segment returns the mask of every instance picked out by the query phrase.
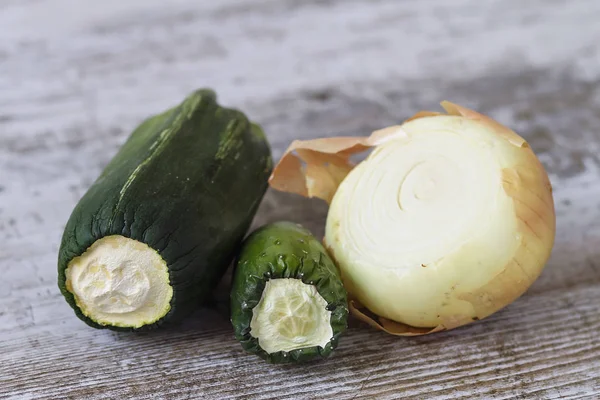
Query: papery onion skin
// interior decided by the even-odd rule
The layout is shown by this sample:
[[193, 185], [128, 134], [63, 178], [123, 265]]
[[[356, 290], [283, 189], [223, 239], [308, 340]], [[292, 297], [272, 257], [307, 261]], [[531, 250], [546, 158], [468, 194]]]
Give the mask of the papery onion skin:
[[[392, 334], [406, 336], [421, 335], [454, 328], [488, 316], [518, 298], [538, 277], [550, 255], [555, 236], [555, 216], [551, 185], [543, 167], [525, 140], [513, 131], [488, 117], [450, 102], [442, 102], [447, 114], [424, 111], [410, 118], [402, 125], [382, 129], [367, 137], [343, 137], [293, 142], [273, 171], [269, 184], [275, 189], [323, 199], [331, 203], [327, 221], [325, 243], [337, 262], [351, 299], [348, 306], [355, 316], [375, 327]], [[369, 157], [355, 168], [349, 159], [350, 155], [372, 147], [376, 148]], [[423, 142], [409, 152], [405, 150], [419, 141]], [[386, 157], [388, 164], [378, 165]]]
[[[488, 316], [512, 302], [527, 290], [539, 275], [550, 255], [555, 233], [555, 216], [550, 184], [546, 173], [527, 143], [512, 131], [486, 118], [474, 119], [460, 116], [427, 116], [409, 121], [398, 129], [406, 136], [377, 147], [373, 153], [344, 179], [333, 198], [327, 220], [326, 243], [341, 269], [344, 283], [349, 293], [364, 307], [381, 318], [375, 324], [388, 332], [398, 334], [419, 334], [454, 328]], [[402, 243], [394, 239], [399, 231], [410, 231], [411, 227], [392, 226], [390, 231], [379, 233], [385, 223], [383, 219], [369, 226], [369, 205], [374, 213], [387, 206], [376, 194], [366, 190], [368, 183], [378, 179], [401, 182], [404, 177], [397, 170], [382, 167], [376, 163], [388, 147], [397, 146], [397, 157], [403, 157], [401, 141], [409, 142], [421, 139], [426, 146], [426, 135], [434, 135], [438, 130], [437, 141], [449, 135], [463, 136], [459, 141], [473, 141], [471, 155], [467, 151], [465, 156], [475, 157], [479, 151], [485, 156], [473, 163], [472, 168], [479, 169], [497, 167], [497, 174], [492, 174], [489, 190], [496, 195], [483, 200], [494, 203], [493, 207], [482, 207], [483, 213], [470, 215], [470, 226], [459, 234], [467, 236], [464, 241], [449, 237], [455, 242], [446, 253], [433, 257], [427, 252], [436, 253], [435, 243], [422, 249], [422, 259], [413, 254], [409, 262], [402, 259]], [[385, 245], [401, 247], [396, 249], [400, 256], [385, 263], [379, 253], [386, 250], [381, 242], [369, 242], [368, 234], [390, 239]], [[479, 187], [463, 187], [465, 199], [478, 195]], [[432, 231], [448, 229], [434, 220], [424, 221]], [[446, 220], [460, 225], [465, 217], [457, 213]], [[355, 314], [363, 319], [371, 319], [353, 303]], [[358, 197], [365, 199], [356, 207], [351, 207]], [[439, 150], [440, 158], [447, 154], [442, 146]], [[454, 160], [468, 166], [470, 160]], [[442, 239], [437, 247], [447, 245]], [[424, 159], [420, 166], [432, 161]]]

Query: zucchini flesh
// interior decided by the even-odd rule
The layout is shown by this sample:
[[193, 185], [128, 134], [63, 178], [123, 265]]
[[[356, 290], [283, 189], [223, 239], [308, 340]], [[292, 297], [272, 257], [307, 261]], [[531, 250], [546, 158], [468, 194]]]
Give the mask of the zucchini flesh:
[[[269, 146], [262, 130], [239, 111], [218, 106], [214, 91], [200, 90], [193, 93], [178, 106], [144, 121], [133, 133], [76, 206], [65, 228], [58, 258], [58, 282], [60, 290], [79, 318], [92, 327], [119, 330], [145, 330], [181, 319], [209, 297], [240, 245], [266, 189], [272, 163]], [[96, 320], [78, 306], [76, 296], [67, 286], [67, 271], [69, 264], [102, 238], [114, 235], [132, 239], [148, 246], [158, 253], [168, 268], [169, 285], [173, 291], [167, 313], [154, 322], [121, 326]]]
[[340, 335], [346, 330], [348, 317], [347, 296], [337, 269], [320, 242], [313, 237], [309, 231], [292, 222], [279, 222], [261, 227], [246, 239], [236, 263], [231, 293], [231, 318], [236, 338], [248, 352], [253, 353], [272, 363], [302, 362], [329, 356], [337, 346]]
[[66, 289], [73, 294], [76, 304], [84, 315], [95, 320], [98, 324], [126, 327], [139, 327], [154, 323], [168, 313], [173, 295], [173, 288], [170, 284], [167, 264], [157, 252], [141, 242], [118, 235], [110, 235], [98, 240], [80, 256], [70, 261], [66, 271]]

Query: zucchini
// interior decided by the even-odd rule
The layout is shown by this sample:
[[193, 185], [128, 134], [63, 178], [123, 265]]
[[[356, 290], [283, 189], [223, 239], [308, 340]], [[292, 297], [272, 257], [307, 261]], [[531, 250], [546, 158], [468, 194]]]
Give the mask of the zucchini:
[[242, 112], [218, 106], [214, 92], [200, 89], [187, 97], [180, 105], [144, 121], [133, 133], [76, 206], [65, 228], [58, 256], [58, 283], [60, 290], [79, 318], [92, 327], [119, 330], [147, 330], [183, 318], [207, 298], [222, 276], [240, 245], [267, 187], [267, 180], [272, 168], [270, 149], [260, 127], [250, 122]]
[[337, 345], [340, 335], [346, 330], [348, 314], [347, 295], [336, 267], [319, 241], [314, 238], [309, 231], [292, 222], [279, 222], [262, 227], [249, 236], [244, 243], [236, 264], [231, 293], [231, 318], [236, 338], [248, 352], [256, 354], [271, 363], [301, 362], [329, 356]]

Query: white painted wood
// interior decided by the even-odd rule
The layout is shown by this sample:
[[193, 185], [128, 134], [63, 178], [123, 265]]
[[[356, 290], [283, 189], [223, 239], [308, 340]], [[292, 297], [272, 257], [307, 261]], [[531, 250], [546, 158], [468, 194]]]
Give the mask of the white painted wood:
[[[170, 398], [245, 399], [377, 398], [600, 399], [600, 158], [600, 24], [600, 2], [593, 0], [555, 1], [408, 0], [404, 1], [280, 0], [159, 1], [3, 0], [0, 4], [0, 368], [0, 397], [23, 399], [54, 398]], [[393, 338], [355, 322], [332, 359], [307, 366], [271, 366], [243, 353], [223, 312], [204, 310], [189, 318], [182, 326], [144, 335], [120, 334], [88, 328], [75, 317], [56, 289], [56, 255], [62, 230], [73, 206], [137, 123], [146, 116], [178, 102], [185, 94], [202, 85], [216, 88], [223, 103], [242, 108], [265, 127], [277, 158], [292, 138], [364, 133], [399, 121], [420, 108], [434, 108], [440, 100], [449, 99], [489, 113], [524, 134], [548, 168], [555, 190], [559, 229], [554, 254], [542, 276], [523, 298], [489, 319], [455, 331], [414, 339]], [[291, 218], [322, 234], [326, 207], [321, 203], [269, 191], [255, 223]]]

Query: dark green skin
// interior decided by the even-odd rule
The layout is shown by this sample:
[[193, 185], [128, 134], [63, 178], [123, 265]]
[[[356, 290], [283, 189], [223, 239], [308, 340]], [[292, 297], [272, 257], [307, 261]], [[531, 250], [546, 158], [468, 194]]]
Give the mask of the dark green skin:
[[[279, 222], [262, 227], [249, 236], [244, 243], [236, 264], [231, 293], [231, 318], [236, 338], [248, 352], [256, 354], [271, 363], [303, 362], [328, 357], [336, 347], [340, 336], [346, 330], [348, 317], [347, 294], [343, 286], [338, 270], [322, 245], [309, 231], [296, 224], [289, 222]], [[259, 340], [251, 335], [250, 326], [253, 314], [252, 310], [260, 301], [265, 285], [268, 279], [291, 278], [301, 279], [304, 283], [314, 285], [319, 293], [327, 301], [328, 309], [332, 312], [330, 322], [333, 332], [333, 337], [325, 347], [316, 346], [285, 352], [268, 353], [260, 347]]]
[[[216, 95], [211, 90], [200, 90], [193, 93], [178, 106], [143, 122], [133, 133], [76, 206], [65, 228], [58, 259], [58, 283], [60, 290], [79, 318], [92, 327], [126, 331], [151, 329], [164, 324], [180, 320], [207, 299], [229, 265], [241, 243], [268, 185], [267, 181], [272, 169], [272, 159], [267, 141], [259, 126], [253, 124], [239, 111], [220, 107], [216, 102]], [[65, 272], [69, 262], [81, 254], [98, 239], [110, 235], [120, 235], [143, 242], [156, 250], [167, 263], [173, 294], [170, 311], [157, 322], [137, 329], [100, 325], [83, 314], [65, 285]], [[137, 168], [137, 175], [132, 181], [130, 177]]]

